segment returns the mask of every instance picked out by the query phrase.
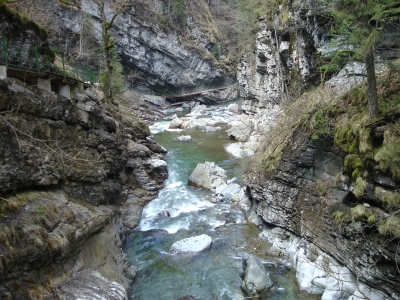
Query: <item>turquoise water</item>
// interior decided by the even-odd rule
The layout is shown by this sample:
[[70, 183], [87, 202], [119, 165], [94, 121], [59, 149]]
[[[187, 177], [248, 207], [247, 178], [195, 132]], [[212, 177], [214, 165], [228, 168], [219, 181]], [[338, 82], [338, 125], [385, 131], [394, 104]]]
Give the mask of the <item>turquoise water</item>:
[[[312, 299], [310, 295], [300, 293], [296, 284], [294, 274], [281, 260], [266, 256], [265, 251], [271, 245], [257, 238], [261, 230], [253, 224], [246, 224], [245, 217], [239, 208], [233, 205], [210, 202], [211, 192], [188, 186], [187, 182], [190, 175], [198, 163], [212, 161], [226, 170], [230, 178], [240, 176], [241, 172], [240, 163], [224, 150], [225, 145], [232, 142], [228, 137], [225, 130], [214, 133], [207, 133], [196, 130], [180, 132], [157, 132], [153, 138], [168, 150], [167, 158], [169, 177], [157, 198], [147, 205], [143, 212], [139, 227], [132, 232], [124, 249], [133, 264], [139, 267], [139, 271], [132, 288], [132, 299], [155, 299], [174, 300], [189, 294], [201, 299], [245, 299], [240, 288], [243, 270], [243, 258], [250, 254], [256, 255], [266, 263], [271, 277], [275, 284], [274, 288], [265, 295], [261, 295], [259, 299]], [[213, 241], [211, 248], [193, 257], [183, 257], [169, 254], [170, 245], [179, 240], [201, 234], [206, 234], [212, 237]], [[176, 140], [177, 136], [190, 134], [193, 141], [181, 142]], [[171, 217], [159, 216], [158, 213], [167, 210]], [[169, 122], [160, 122], [159, 128], [166, 128]]]

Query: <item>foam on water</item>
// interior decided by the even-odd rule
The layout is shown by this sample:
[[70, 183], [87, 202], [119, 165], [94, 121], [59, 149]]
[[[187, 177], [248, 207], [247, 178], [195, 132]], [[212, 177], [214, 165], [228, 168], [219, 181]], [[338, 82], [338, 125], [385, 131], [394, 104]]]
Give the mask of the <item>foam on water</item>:
[[167, 121], [165, 120], [163, 121], [157, 122], [150, 126], [149, 126], [151, 134], [153, 135], [158, 133], [163, 132], [168, 129], [169, 125], [170, 125], [171, 121]]

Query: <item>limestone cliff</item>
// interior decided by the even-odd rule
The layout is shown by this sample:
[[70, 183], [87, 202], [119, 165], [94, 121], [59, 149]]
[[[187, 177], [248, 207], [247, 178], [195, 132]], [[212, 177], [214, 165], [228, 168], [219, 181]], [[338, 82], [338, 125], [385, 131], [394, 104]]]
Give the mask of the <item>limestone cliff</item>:
[[[310, 91], [312, 83], [319, 83], [324, 56], [337, 51], [326, 43], [333, 37], [322, 26], [326, 21], [318, 15], [318, 9], [306, 5], [308, 1], [292, 1], [287, 8], [287, 22], [281, 22], [284, 9], [281, 5], [274, 21], [261, 19], [255, 50], [244, 55], [238, 67], [238, 78], [242, 95], [245, 99], [242, 108], [249, 114], [260, 114], [271, 110], [276, 104], [285, 107], [285, 113], [271, 130], [264, 135], [264, 140], [247, 172], [245, 179], [248, 194], [252, 201], [252, 212], [261, 218], [261, 223], [286, 229], [308, 244], [335, 259], [341, 267], [349, 268], [353, 280], [374, 288], [379, 292], [368, 292], [363, 288], [336, 288], [330, 292], [337, 294], [328, 297], [323, 291], [328, 285], [319, 284], [328, 277], [311, 276], [311, 283], [325, 299], [340, 297], [344, 299], [355, 299], [360, 296], [366, 299], [400, 299], [400, 282], [398, 250], [399, 234], [398, 212], [400, 196], [398, 192], [399, 182], [397, 173], [399, 152], [393, 148], [397, 146], [398, 106], [398, 80], [390, 76], [394, 70], [378, 65], [377, 74], [383, 84], [378, 86], [383, 98], [379, 105], [380, 115], [376, 120], [368, 121], [366, 88], [362, 83], [365, 73], [362, 64], [356, 63], [348, 64], [323, 85]], [[398, 33], [387, 27], [376, 50], [376, 57], [392, 59], [399, 57], [398, 46], [387, 37]], [[305, 253], [313, 263], [317, 260], [310, 249]], [[319, 265], [320, 269], [332, 274], [328, 267]]]
[[[100, 105], [101, 94], [95, 90], [76, 92], [70, 99], [26, 85], [18, 80], [4, 77], [0, 82], [1, 165], [0, 170], [1, 211], [0, 220], [1, 231], [0, 291], [1, 297], [7, 299], [38, 299], [59, 297], [66, 298], [70, 295], [95, 297], [96, 293], [110, 296], [116, 292], [122, 300], [135, 274], [135, 270], [127, 261], [121, 249], [121, 240], [124, 222], [119, 216], [119, 205], [133, 197], [143, 197], [142, 202], [129, 206], [133, 214], [139, 214], [141, 208], [162, 185], [168, 173], [162, 153], [166, 150], [147, 138], [150, 134], [147, 125], [121, 108], [109, 112]], [[127, 220], [126, 226], [135, 227], [135, 220]]]
[[[235, 79], [233, 65], [226, 57], [223, 39], [218, 36], [218, 30], [208, 17], [209, 13], [207, 5], [204, 1], [180, 1], [184, 6], [181, 12], [176, 12], [174, 7], [167, 9], [167, 2], [154, 1], [135, 1], [120, 13], [117, 17], [111, 31], [115, 39], [116, 49], [121, 59], [126, 74], [136, 74], [136, 80], [135, 87], [145, 93], [174, 93], [212, 88], [232, 84]], [[50, 26], [50, 42], [66, 52], [83, 52], [78, 48], [83, 46], [82, 35], [85, 29], [85, 25], [82, 19], [90, 16], [89, 23], [90, 31], [87, 35], [92, 35], [96, 43], [101, 43], [101, 26], [98, 7], [95, 1], [91, 0], [78, 1], [80, 5], [80, 9], [63, 6], [56, 1], [39, 1], [40, 6], [46, 6], [51, 13], [49, 17], [54, 26]], [[175, 24], [172, 19], [175, 13], [182, 24]], [[218, 58], [212, 51], [216, 46], [220, 50]], [[113, 12], [112, 8], [107, 7], [111, 19]], [[95, 59], [89, 56], [88, 60]], [[98, 51], [92, 55], [97, 55]]]

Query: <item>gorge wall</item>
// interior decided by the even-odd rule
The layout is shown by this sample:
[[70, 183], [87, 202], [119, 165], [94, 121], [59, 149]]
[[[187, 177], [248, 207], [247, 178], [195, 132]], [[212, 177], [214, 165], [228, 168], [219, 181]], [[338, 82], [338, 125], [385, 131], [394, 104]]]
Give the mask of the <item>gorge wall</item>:
[[[25, 80], [0, 77], [0, 140], [0, 200], [0, 298], [5, 299], [68, 299], [84, 297], [105, 297], [125, 300], [136, 271], [121, 250], [126, 235], [125, 231], [137, 226], [141, 208], [154, 197], [167, 177], [167, 170], [163, 155], [167, 151], [149, 138], [150, 133], [148, 125], [122, 107], [108, 110], [103, 107], [103, 93], [94, 88], [84, 90], [82, 86], [73, 90], [69, 99], [50, 91], [43, 90]], [[30, 21], [22, 25], [17, 18], [12, 18], [0, 26], [2, 33], [17, 33], [20, 49], [30, 49], [33, 45], [41, 44], [43, 51], [51, 52], [46, 41], [46, 36], [39, 36], [40, 28]]]
[[[141, 76], [135, 84], [137, 90], [146, 93], [182, 93], [194, 90], [200, 90], [232, 84], [235, 80], [233, 64], [226, 59], [221, 49], [221, 56], [216, 59], [212, 51], [214, 46], [223, 49], [224, 41], [218, 37], [215, 25], [206, 16], [208, 10], [206, 2], [200, 1], [189, 1], [185, 7], [185, 25], [180, 27], [164, 21], [169, 15], [165, 12], [167, 4], [162, 1], [138, 1], [130, 5], [118, 15], [111, 31], [115, 38], [115, 45], [127, 73], [134, 72]], [[79, 43], [79, 37], [83, 29], [82, 16], [89, 15], [93, 17], [92, 26], [94, 26], [92, 33], [99, 43], [101, 36], [101, 25], [98, 7], [94, 0], [82, 0], [80, 10], [61, 6], [55, 1], [50, 9], [54, 14], [52, 22], [59, 24], [57, 30], [70, 37], [70, 40], [54, 41], [61, 47], [72, 47]], [[108, 7], [109, 18], [110, 20], [114, 11]], [[175, 8], [171, 8], [171, 15]]]
[[[83, 91], [68, 99], [24, 84], [15, 79], [1, 79], [1, 154], [0, 187], [2, 196], [1, 209], [1, 295], [6, 299], [42, 299], [71, 294], [77, 296], [94, 295], [97, 283], [103, 288], [100, 294], [113, 293], [112, 285], [123, 297], [135, 274], [135, 269], [130, 265], [122, 251], [123, 228], [137, 226], [132, 220], [123, 221], [119, 216], [119, 205], [135, 196], [144, 196], [141, 202], [129, 207], [133, 215], [139, 214], [142, 206], [154, 196], [167, 176], [166, 164], [163, 158], [164, 149], [147, 138], [149, 131], [147, 125], [138, 119], [121, 111], [108, 112], [101, 106], [96, 91]], [[88, 278], [88, 282], [81, 284], [80, 276]]]
[[[336, 268], [337, 275], [342, 272], [340, 268], [346, 267], [353, 279], [329, 285], [328, 273], [334, 274], [328, 263], [318, 265], [321, 272], [309, 277], [312, 285], [316, 290], [309, 291], [323, 294], [322, 299], [335, 299], [339, 297], [351, 299], [399, 299], [398, 236], [384, 233], [379, 228], [393, 212], [379, 198], [378, 191], [382, 190], [398, 198], [397, 190], [399, 183], [395, 174], [385, 169], [379, 169], [377, 159], [367, 158], [360, 145], [359, 133], [349, 134], [347, 143], [355, 143], [356, 150], [344, 147], [339, 137], [344, 122], [358, 122], [351, 115], [340, 117], [347, 114], [344, 110], [360, 113], [365, 110], [366, 104], [333, 101], [363, 81], [365, 74], [362, 63], [349, 64], [315, 93], [309, 92], [300, 97], [302, 104], [293, 105], [294, 100], [313, 85], [318, 84], [322, 74], [317, 72], [322, 59], [337, 50], [327, 43], [333, 38], [326, 29], [326, 20], [305, 1], [294, 1], [286, 8], [289, 15], [287, 23], [280, 23], [279, 13], [271, 20], [260, 19], [260, 26], [255, 49], [242, 56], [238, 69], [238, 79], [242, 95], [245, 99], [242, 109], [249, 114], [261, 114], [272, 111], [278, 106], [287, 107], [286, 112], [274, 128], [264, 136], [267, 142], [261, 147], [255, 164], [266, 166], [264, 170], [250, 169], [245, 178], [248, 196], [252, 199], [252, 211], [269, 227], [280, 227], [304, 241], [305, 254], [312, 263], [316, 262], [318, 250], [335, 259], [341, 267]], [[383, 129], [380, 123], [367, 125], [365, 120], [356, 130], [353, 123], [344, 123], [355, 132], [367, 132], [363, 139], [375, 147], [374, 154], [389, 141], [389, 128], [396, 125], [397, 117], [393, 117]], [[375, 54], [378, 59], [399, 57], [398, 46], [390, 37], [398, 35], [393, 29], [387, 28], [382, 37]], [[361, 175], [354, 174], [355, 167], [349, 167], [350, 154], [363, 159]], [[345, 282], [353, 280], [373, 288], [375, 293], [364, 287], [347, 287]], [[315, 119], [324, 115], [324, 134], [318, 133], [320, 124]], [[367, 221], [368, 216], [376, 214], [378, 221]], [[362, 180], [365, 185], [360, 194], [358, 183]], [[383, 68], [378, 68], [377, 74], [384, 74]], [[289, 251], [290, 245], [285, 245], [282, 250]], [[333, 108], [322, 109], [328, 107], [331, 99]], [[286, 240], [286, 235], [282, 234], [279, 238]], [[398, 225], [392, 224], [395, 231]], [[349, 93], [346, 99], [352, 99]]]

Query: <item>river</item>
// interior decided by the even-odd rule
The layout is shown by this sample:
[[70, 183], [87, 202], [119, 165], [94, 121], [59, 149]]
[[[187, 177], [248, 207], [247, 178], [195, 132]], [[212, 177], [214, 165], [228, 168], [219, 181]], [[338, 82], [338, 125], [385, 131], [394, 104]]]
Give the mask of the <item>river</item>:
[[[234, 142], [227, 137], [226, 125], [220, 124], [222, 131], [207, 133], [200, 130], [192, 130], [181, 132], [173, 132], [163, 131], [169, 126], [169, 121], [161, 121], [153, 126], [152, 133], [156, 141], [167, 149], [166, 161], [168, 165], [169, 177], [159, 195], [144, 208], [139, 226], [129, 235], [125, 250], [133, 265], [138, 266], [139, 271], [132, 288], [132, 299], [152, 299], [174, 300], [184, 296], [191, 295], [199, 299], [246, 299], [241, 289], [243, 270], [243, 259], [252, 254], [260, 258], [266, 267], [275, 286], [257, 299], [318, 299], [299, 290], [294, 271], [289, 267], [290, 263], [281, 259], [267, 256], [265, 252], [270, 245], [259, 238], [260, 228], [252, 224], [248, 224], [242, 211], [235, 205], [224, 203], [213, 203], [209, 200], [212, 195], [210, 191], [188, 186], [187, 182], [190, 175], [198, 163], [212, 161], [227, 171], [229, 178], [241, 176], [241, 161], [233, 158], [223, 149], [225, 145]], [[212, 237], [213, 241], [211, 248], [195, 256], [185, 257], [169, 254], [170, 247], [176, 241], [201, 234], [206, 234]], [[212, 114], [224, 115], [226, 105], [213, 108]], [[192, 141], [182, 142], [175, 140], [178, 136], [190, 134]], [[171, 217], [158, 214], [168, 211]]]

